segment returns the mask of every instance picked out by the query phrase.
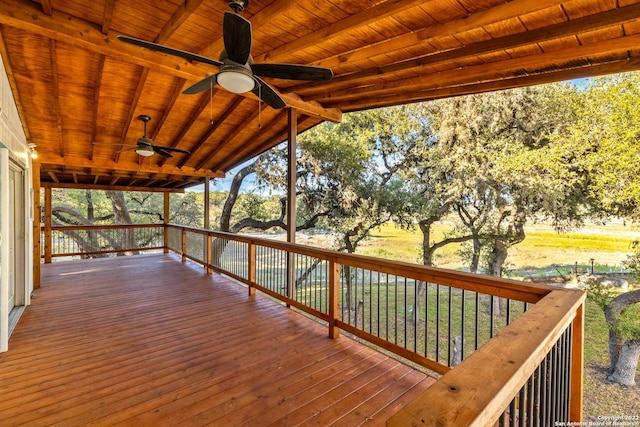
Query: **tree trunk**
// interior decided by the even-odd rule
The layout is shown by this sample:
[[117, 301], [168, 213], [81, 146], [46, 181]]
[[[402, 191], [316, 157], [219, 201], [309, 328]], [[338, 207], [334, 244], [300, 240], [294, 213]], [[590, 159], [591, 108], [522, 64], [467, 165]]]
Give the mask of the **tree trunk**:
[[[105, 191], [107, 198], [111, 201], [114, 213], [114, 224], [132, 224], [133, 222], [126, 204], [123, 191]], [[135, 237], [133, 229], [122, 229], [120, 235], [120, 249], [132, 249], [136, 247]], [[123, 253], [119, 252], [118, 255], [132, 255], [139, 254], [139, 251], [127, 251]]]
[[635, 386], [635, 377], [637, 372], [638, 360], [640, 357], [640, 340], [628, 340], [621, 346], [619, 355], [612, 374], [608, 378], [608, 380], [617, 384], [628, 386]]
[[480, 258], [481, 246], [480, 238], [474, 237], [472, 241], [473, 245], [471, 260], [470, 265], [470, 272], [475, 274], [478, 270]]
[[504, 264], [506, 261], [508, 254], [508, 250], [506, 246], [503, 241], [499, 240], [495, 240], [492, 246], [491, 259], [489, 267], [490, 269], [490, 274], [497, 277], [501, 277]]
[[621, 317], [628, 306], [638, 303], [640, 303], [640, 290], [636, 290], [619, 295], [615, 298], [604, 307], [605, 317], [609, 325], [610, 330], [609, 341], [610, 367], [610, 374], [608, 380], [617, 384], [628, 386], [634, 386], [637, 370], [638, 360], [640, 357], [640, 337], [631, 337], [625, 342], [623, 338], [617, 330]]

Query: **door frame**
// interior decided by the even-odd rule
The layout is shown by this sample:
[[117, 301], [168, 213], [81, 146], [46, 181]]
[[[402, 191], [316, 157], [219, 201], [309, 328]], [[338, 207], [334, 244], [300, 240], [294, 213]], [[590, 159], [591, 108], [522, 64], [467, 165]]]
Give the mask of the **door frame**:
[[[30, 304], [33, 275], [32, 270], [33, 265], [32, 254], [33, 237], [31, 230], [31, 218], [29, 210], [31, 205], [30, 194], [31, 189], [30, 182], [31, 176], [28, 160], [23, 164], [19, 161], [13, 161], [9, 149], [0, 143], [0, 352], [7, 351], [9, 338], [12, 328], [18, 320], [23, 308]], [[15, 167], [20, 173], [21, 182], [17, 184], [22, 190], [22, 208], [15, 213], [20, 216], [24, 225], [23, 233], [24, 247], [19, 248], [21, 255], [15, 254], [21, 258], [21, 279], [24, 283], [19, 290], [20, 303], [24, 306], [12, 315], [9, 305], [9, 291], [10, 257], [8, 240], [10, 235], [10, 199], [11, 191], [9, 187], [10, 183], [10, 170]]]

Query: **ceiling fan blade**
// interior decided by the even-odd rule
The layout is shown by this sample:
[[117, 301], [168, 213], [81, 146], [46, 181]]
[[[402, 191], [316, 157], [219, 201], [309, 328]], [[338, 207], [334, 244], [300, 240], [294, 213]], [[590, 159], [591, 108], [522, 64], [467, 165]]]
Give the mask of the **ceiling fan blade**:
[[182, 93], [183, 94], [191, 95], [200, 93], [211, 88], [216, 86], [217, 82], [216, 75], [211, 75], [199, 81], [185, 89]]
[[257, 96], [264, 102], [271, 107], [275, 109], [279, 109], [283, 108], [287, 105], [284, 101], [276, 91], [263, 81], [257, 77], [254, 77], [258, 84], [254, 88], [252, 92]]
[[153, 151], [158, 154], [159, 154], [164, 157], [168, 158], [173, 157], [173, 155], [164, 149], [156, 146], [153, 146]]
[[235, 62], [243, 65], [247, 63], [251, 51], [252, 39], [251, 23], [246, 19], [235, 13], [226, 11], [224, 14], [223, 25], [223, 36], [224, 46], [228, 59]]
[[138, 147], [136, 146], [132, 146], [134, 147], [127, 148], [117, 151], [119, 154], [120, 152], [135, 151]]
[[190, 151], [177, 148], [164, 146], [160, 146], [154, 145], [153, 147], [154, 151], [158, 152], [157, 151], [157, 149], [158, 149], [169, 152], [174, 152], [186, 154], [190, 154]]
[[119, 146], [123, 146], [136, 147], [136, 145], [130, 144], [119, 143], [101, 142], [92, 142], [92, 145], [100, 145]]
[[328, 81], [332, 79], [333, 75], [332, 70], [328, 68], [290, 64], [276, 64], [262, 63], [260, 64], [251, 64], [251, 68], [254, 74], [259, 76], [266, 77], [294, 80], [317, 81]]
[[131, 37], [121, 35], [117, 35], [117, 39], [127, 43], [174, 56], [180, 57], [185, 59], [204, 63], [220, 67], [223, 63], [217, 60], [206, 57], [185, 51], [168, 47], [163, 45]]

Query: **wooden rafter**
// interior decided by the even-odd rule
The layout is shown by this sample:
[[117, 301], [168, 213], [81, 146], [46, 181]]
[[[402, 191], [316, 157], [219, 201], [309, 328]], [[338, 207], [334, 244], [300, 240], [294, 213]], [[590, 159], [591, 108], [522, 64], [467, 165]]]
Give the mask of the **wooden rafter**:
[[115, 0], [105, 0], [104, 15], [101, 32], [104, 34], [108, 34], [111, 27], [111, 22], [112, 22], [115, 5]]
[[366, 9], [359, 13], [339, 21], [320, 30], [298, 38], [291, 42], [272, 50], [266, 54], [256, 58], [256, 62], [274, 61], [285, 55], [291, 55], [292, 53], [314, 45], [330, 36], [336, 36], [360, 27], [368, 25], [374, 22], [391, 16], [403, 9], [426, 4], [434, 0], [389, 0], [373, 7]]
[[[373, 78], [383, 74], [389, 76], [395, 73], [409, 70], [422, 69], [439, 63], [452, 62], [522, 46], [529, 45], [570, 36], [573, 34], [596, 30], [623, 22], [638, 20], [640, 15], [640, 4], [633, 5], [595, 15], [591, 15], [571, 21], [558, 24], [530, 31], [525, 34], [518, 34], [489, 40], [434, 54], [426, 55], [378, 67], [366, 69], [334, 78], [328, 85], [333, 89], [353, 87], [354, 84], [364, 85]], [[305, 96], [318, 93], [322, 91], [315, 88], [305, 91], [304, 86], [300, 85], [290, 89]]]
[[577, 56], [584, 58], [600, 55], [624, 52], [629, 50], [636, 49], [640, 41], [640, 34], [621, 38], [607, 40], [587, 45], [577, 46], [556, 51], [474, 66], [459, 68], [453, 70], [434, 73], [398, 81], [386, 83], [373, 87], [352, 88], [333, 92], [330, 98], [321, 98], [321, 101], [330, 100], [334, 102], [338, 100], [345, 102], [363, 95], [378, 96], [396, 93], [400, 87], [410, 86], [415, 90], [463, 84], [476, 80], [480, 75], [486, 75], [488, 71], [500, 70], [504, 74], [524, 69], [534, 70], [542, 64], [564, 63], [576, 57], [576, 52], [581, 52]]
[[60, 100], [57, 63], [55, 59], [56, 57], [56, 42], [53, 40], [49, 40], [49, 48], [51, 68], [51, 88], [54, 101], [54, 107], [51, 113], [55, 118], [59, 140], [59, 150], [61, 156], [64, 157], [65, 153], [65, 142], [63, 136], [63, 130], [61, 112], [59, 98]]
[[[191, 128], [198, 118], [213, 99], [214, 94], [205, 93], [200, 95], [200, 99], [188, 118], [184, 121], [179, 133], [176, 136], [170, 145], [172, 147], [176, 147]], [[198, 147], [191, 147], [191, 154], [183, 156], [183, 159], [194, 154]], [[163, 166], [168, 159], [164, 158], [159, 162], [159, 166]], [[179, 167], [183, 166], [182, 162]]]
[[[120, 137], [120, 141], [124, 141], [135, 116], [136, 110], [140, 96], [141, 96], [149, 74], [149, 69], [144, 67], [141, 71], [136, 87], [134, 95], [130, 102], [129, 106], [130, 105], [125, 122], [126, 123], [123, 129]], [[118, 162], [121, 152], [120, 150], [115, 153], [115, 157], [114, 161]]]
[[[206, 142], [216, 129], [218, 129], [220, 125], [225, 119], [231, 115], [239, 104], [243, 102], [243, 98], [235, 98], [230, 105], [226, 108], [224, 112], [214, 123], [210, 124], [209, 128], [205, 132], [199, 139], [196, 144], [192, 149], [192, 152], [195, 152], [201, 148]], [[188, 158], [186, 155], [181, 161], [178, 166], [181, 167], [185, 165]], [[196, 166], [196, 170], [202, 169], [200, 165]], [[204, 157], [207, 158], [206, 154]]]
[[436, 37], [459, 34], [476, 28], [490, 25], [498, 22], [516, 18], [520, 16], [562, 4], [564, 0], [542, 0], [538, 1], [520, 0], [513, 0], [462, 18], [443, 23], [429, 25], [417, 31], [390, 38], [380, 42], [331, 57], [325, 60], [319, 61], [315, 64], [327, 67], [333, 67], [338, 66], [342, 63], [363, 61], [382, 52], [391, 53], [419, 46]]
[[[104, 68], [105, 59], [104, 55], [98, 55], [98, 65], [96, 75], [94, 82], [94, 92], [93, 101], [96, 106], [99, 104], [100, 90]], [[93, 114], [91, 124], [92, 128], [91, 135], [91, 143], [97, 141], [97, 125], [99, 117], [98, 116], [98, 108], [93, 108]], [[89, 158], [93, 159], [94, 150], [94, 146], [92, 143], [90, 150], [91, 150]]]
[[[121, 61], [138, 65], [151, 69], [158, 70], [192, 81], [197, 81], [211, 74], [211, 67], [200, 64], [193, 64], [186, 60], [178, 59], [174, 57], [140, 48], [124, 43], [118, 42], [116, 38], [117, 34], [110, 31], [107, 38], [91, 24], [82, 22], [60, 12], [52, 16], [46, 16], [39, 13], [34, 6], [30, 11], [26, 3], [16, 0], [7, 0], [0, 3], [0, 24], [4, 24], [30, 32], [43, 34], [52, 39], [78, 45], [88, 50], [104, 54]], [[304, 112], [329, 120], [340, 121], [340, 112], [319, 108], [312, 103], [307, 104], [303, 101], [294, 99], [297, 109], [303, 108]], [[290, 97], [282, 96], [286, 103]], [[78, 37], [79, 32], [83, 37]]]

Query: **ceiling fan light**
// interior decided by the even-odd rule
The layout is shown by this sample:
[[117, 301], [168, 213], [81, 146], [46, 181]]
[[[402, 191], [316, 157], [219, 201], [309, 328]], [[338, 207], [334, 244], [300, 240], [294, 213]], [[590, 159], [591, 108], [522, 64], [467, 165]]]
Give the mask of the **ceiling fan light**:
[[222, 71], [217, 76], [217, 83], [228, 91], [235, 93], [244, 93], [253, 89], [255, 85], [254, 79], [250, 75], [235, 71]]
[[134, 151], [138, 154], [142, 156], [147, 157], [152, 156], [154, 153], [153, 149], [144, 147], [140, 148], [138, 148]]

